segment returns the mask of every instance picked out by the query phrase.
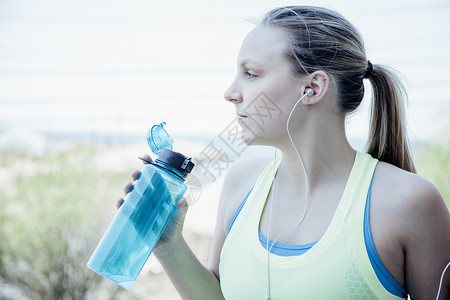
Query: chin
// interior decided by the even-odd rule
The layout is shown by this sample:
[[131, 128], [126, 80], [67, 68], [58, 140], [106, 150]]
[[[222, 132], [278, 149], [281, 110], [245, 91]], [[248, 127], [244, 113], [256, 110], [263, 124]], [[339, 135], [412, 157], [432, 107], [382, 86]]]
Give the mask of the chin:
[[245, 134], [241, 132], [241, 137], [240, 137], [243, 143], [247, 145], [248, 146], [255, 145], [255, 143], [257, 139], [257, 137], [255, 136], [250, 136]]

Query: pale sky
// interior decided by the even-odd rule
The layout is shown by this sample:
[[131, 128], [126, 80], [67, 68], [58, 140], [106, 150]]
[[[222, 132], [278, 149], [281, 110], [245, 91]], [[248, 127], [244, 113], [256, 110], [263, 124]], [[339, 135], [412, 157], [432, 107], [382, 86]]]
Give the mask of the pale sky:
[[[298, 4], [324, 6], [339, 11], [360, 30], [365, 40], [368, 56], [373, 63], [387, 64], [399, 70], [407, 79], [409, 90], [408, 125], [411, 139], [435, 139], [450, 127], [450, 10], [450, 2], [446, 0], [359, 1], [355, 0], [285, 1], [264, 0], [240, 1], [180, 1], [41, 0], [37, 1], [0, 0], [0, 131], [19, 126], [47, 132], [140, 133], [145, 133], [149, 126], [164, 121], [169, 124], [173, 135], [195, 134], [216, 135], [235, 117], [234, 107], [223, 100], [223, 93], [234, 78], [237, 52], [244, 37], [254, 27], [247, 19], [256, 18], [275, 6]], [[367, 112], [364, 106], [358, 114], [350, 119], [348, 133], [351, 138], [364, 138], [367, 133]]]

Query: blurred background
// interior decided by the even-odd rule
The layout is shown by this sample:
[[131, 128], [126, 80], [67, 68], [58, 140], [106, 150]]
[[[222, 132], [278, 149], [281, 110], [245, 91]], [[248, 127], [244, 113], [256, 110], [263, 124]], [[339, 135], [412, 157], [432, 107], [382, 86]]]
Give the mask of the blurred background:
[[[372, 62], [390, 65], [404, 75], [409, 95], [407, 110], [408, 130], [419, 173], [437, 186], [446, 201], [450, 200], [450, 37], [450, 2], [443, 0], [358, 1], [354, 0], [281, 1], [263, 0], [214, 2], [205, 0], [189, 1], [42, 0], [38, 1], [0, 0], [0, 299], [178, 299], [176, 292], [152, 256], [132, 290], [126, 291], [103, 279], [84, 266], [115, 212], [114, 200], [122, 195], [122, 185], [129, 180], [131, 171], [142, 166], [136, 156], [149, 152], [146, 142], [147, 129], [165, 120], [167, 130], [175, 140], [174, 149], [188, 156], [199, 157], [211, 143], [218, 144], [235, 117], [234, 107], [223, 100], [223, 93], [235, 76], [237, 55], [243, 38], [255, 26], [248, 20], [257, 20], [273, 7], [297, 4], [323, 6], [339, 11], [360, 30], [364, 38], [368, 57]], [[194, 174], [197, 203], [191, 207], [186, 222], [186, 238], [202, 261], [206, 262], [224, 172], [218, 171], [212, 177], [198, 172]], [[348, 136], [353, 146], [361, 151], [367, 138], [369, 99], [365, 99], [359, 111], [347, 120]], [[271, 148], [251, 147], [237, 154], [223, 145], [222, 151], [230, 155], [230, 164], [250, 156], [272, 154]]]

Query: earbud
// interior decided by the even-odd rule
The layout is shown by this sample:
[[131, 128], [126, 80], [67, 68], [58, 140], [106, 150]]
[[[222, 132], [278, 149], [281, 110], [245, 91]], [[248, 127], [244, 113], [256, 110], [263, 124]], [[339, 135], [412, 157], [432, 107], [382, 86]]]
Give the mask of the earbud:
[[298, 102], [303, 100], [304, 98], [308, 96], [312, 96], [314, 94], [314, 90], [310, 88], [308, 88], [305, 93], [298, 101]]
[[306, 91], [306, 95], [308, 96], [312, 96], [314, 94], [314, 90], [310, 88], [309, 87]]

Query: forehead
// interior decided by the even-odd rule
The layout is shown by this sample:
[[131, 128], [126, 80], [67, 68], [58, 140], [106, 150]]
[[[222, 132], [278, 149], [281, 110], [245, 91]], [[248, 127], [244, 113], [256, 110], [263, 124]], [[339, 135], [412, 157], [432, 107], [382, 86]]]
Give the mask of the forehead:
[[283, 58], [283, 54], [287, 46], [287, 39], [285, 34], [280, 29], [263, 25], [260, 25], [255, 28], [247, 35], [242, 44], [238, 57], [238, 63], [242, 63], [248, 61], [255, 61], [263, 65], [275, 65], [283, 62], [286, 63], [285, 59]]

